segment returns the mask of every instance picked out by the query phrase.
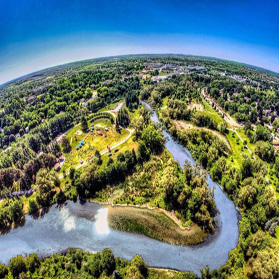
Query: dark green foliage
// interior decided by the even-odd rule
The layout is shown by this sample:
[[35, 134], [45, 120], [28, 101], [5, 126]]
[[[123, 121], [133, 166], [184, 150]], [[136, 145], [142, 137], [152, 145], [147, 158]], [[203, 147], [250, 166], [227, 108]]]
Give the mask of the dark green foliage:
[[150, 125], [148, 127], [143, 130], [142, 135], [141, 137], [146, 147], [149, 151], [150, 152], [157, 154], [161, 152], [163, 148], [164, 141], [163, 139], [163, 135], [161, 131], [157, 130], [154, 126]]
[[274, 148], [269, 142], [259, 141], [256, 144], [255, 149], [255, 153], [263, 160], [269, 162], [273, 162], [274, 160], [275, 153]]
[[147, 268], [145, 263], [139, 255], [136, 255], [131, 262], [125, 261], [115, 257], [110, 250], [106, 249], [99, 253], [93, 254], [74, 249], [70, 249], [66, 254], [56, 254], [48, 258], [42, 259], [40, 260], [36, 254], [32, 254], [23, 259], [22, 256], [18, 256], [11, 259], [8, 268], [4, 265], [0, 263], [0, 278], [4, 278], [7, 275], [12, 278], [76, 278], [74, 279], [92, 278], [133, 279], [131, 278], [137, 279], [141, 278], [145, 279], [197, 279], [197, 276], [191, 272], [175, 272], [175, 275], [170, 275], [166, 272]]
[[112, 123], [114, 123], [114, 118], [112, 114], [111, 113], [101, 112], [96, 112], [98, 113], [94, 113], [91, 117], [90, 115], [89, 121], [92, 122], [96, 121], [96, 120], [104, 118], [108, 118], [111, 122]]
[[136, 109], [138, 108], [139, 104], [139, 100], [138, 93], [135, 91], [134, 91], [127, 93], [127, 97], [126, 95], [125, 101], [126, 105], [129, 110]]
[[110, 249], [105, 249], [101, 254], [101, 260], [100, 265], [101, 269], [107, 276], [111, 275], [113, 271], [114, 271], [116, 266], [115, 264], [115, 260], [114, 256], [111, 251]]
[[86, 132], [88, 129], [88, 125], [87, 120], [85, 116], [82, 116], [81, 121], [81, 127], [83, 132]]
[[4, 200], [1, 204], [0, 219], [0, 228], [10, 228], [15, 222], [15, 224], [21, 221], [24, 217], [22, 206], [23, 208], [23, 206], [21, 202], [17, 200], [10, 202], [8, 200]]
[[8, 269], [4, 264], [0, 264], [0, 278], [5, 278], [6, 275], [8, 275]]
[[69, 139], [67, 137], [63, 137], [61, 144], [63, 149], [64, 154], [65, 153], [69, 153], [71, 150], [72, 149], [70, 143]]
[[40, 261], [37, 255], [35, 254], [31, 254], [24, 259], [25, 261], [26, 266], [27, 270], [31, 272], [32, 274], [40, 265]]
[[11, 258], [9, 265], [9, 269], [11, 273], [14, 278], [18, 278], [19, 274], [26, 271], [26, 266], [25, 261], [22, 256], [21, 257], [20, 255], [13, 258]]
[[128, 109], [122, 108], [124, 109], [121, 109], [118, 113], [116, 120], [116, 124], [117, 128], [118, 126], [127, 127], [129, 125], [130, 121], [129, 114], [127, 110]]
[[28, 209], [28, 213], [31, 214], [36, 214], [38, 212], [39, 208], [39, 206], [36, 200], [30, 199], [29, 200]]

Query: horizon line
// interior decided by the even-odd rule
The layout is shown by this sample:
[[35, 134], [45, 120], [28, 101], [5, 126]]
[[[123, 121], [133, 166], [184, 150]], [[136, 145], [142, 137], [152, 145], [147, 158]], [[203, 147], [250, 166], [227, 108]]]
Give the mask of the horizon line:
[[113, 55], [96, 57], [88, 58], [80, 60], [70, 61], [65, 63], [47, 67], [33, 72], [28, 73], [18, 77], [12, 79], [0, 84], [0, 88], [4, 87], [11, 83], [35, 74], [44, 71], [58, 67], [65, 66], [69, 64], [72, 64], [80, 62], [84, 62], [92, 60], [101, 59], [106, 59], [118, 57], [140, 56], [161, 56], [159, 55], [165, 56], [169, 55], [170, 56], [186, 56], [199, 57], [213, 59], [217, 59], [233, 63], [232, 62], [255, 68], [269, 72], [278, 75], [279, 73], [279, 72], [258, 66], [239, 61], [221, 58], [212, 56], [196, 55], [192, 54], [172, 53], [139, 53], [137, 54], [129, 54]]

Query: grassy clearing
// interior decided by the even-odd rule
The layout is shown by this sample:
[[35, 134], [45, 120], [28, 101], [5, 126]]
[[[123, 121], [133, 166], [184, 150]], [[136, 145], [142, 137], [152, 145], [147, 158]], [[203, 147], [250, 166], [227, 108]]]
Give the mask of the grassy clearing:
[[[67, 133], [67, 137], [70, 141], [72, 148], [72, 152], [68, 154], [65, 154], [65, 162], [62, 167], [60, 171], [69, 171], [70, 167], [74, 167], [80, 164], [80, 160], [86, 161], [89, 155], [94, 154], [97, 149], [101, 152], [106, 149], [107, 145], [111, 146], [115, 145], [122, 140], [126, 138], [130, 133], [126, 130], [122, 130], [121, 133], [116, 132], [115, 128], [108, 119], [100, 119], [93, 122], [95, 126], [95, 131], [91, 136], [90, 132], [84, 134], [81, 130], [81, 125], [76, 126]], [[107, 137], [102, 136], [98, 135], [98, 131], [96, 131], [96, 126], [100, 126], [101, 131], [107, 134]], [[85, 142], [83, 147], [78, 150], [76, 148], [76, 144], [77, 146], [81, 139]], [[105, 131], [105, 127], [109, 129], [108, 131]], [[76, 132], [80, 133], [75, 137]]]
[[199, 103], [191, 102], [188, 106], [187, 108], [191, 110], [201, 111], [205, 110], [204, 109], [203, 105]]
[[106, 111], [110, 110], [113, 110], [116, 106], [118, 103], [122, 103], [125, 102], [125, 99], [121, 99], [120, 101], [117, 101], [113, 103], [108, 104], [103, 108], [97, 111], [100, 112]]
[[248, 137], [245, 133], [243, 128], [240, 128], [236, 129], [236, 130], [243, 140], [243, 141], [245, 140], [247, 141], [247, 145], [254, 154], [255, 150], [255, 144], [250, 143], [250, 139]]
[[208, 116], [214, 120], [219, 124], [220, 124], [224, 121], [223, 119], [205, 100], [203, 100], [203, 106], [204, 110], [200, 112], [204, 115]]
[[273, 91], [269, 89], [265, 91], [264, 91], [267, 96], [274, 96], [275, 95], [275, 91]]
[[164, 97], [162, 100], [162, 107], [166, 107], [168, 102], [169, 97], [167, 96], [168, 97]]
[[147, 279], [175, 279], [192, 278], [197, 278], [190, 272], [182, 272], [174, 270], [166, 269], [149, 268], [148, 270], [148, 274]]
[[226, 136], [230, 143], [232, 150], [232, 152], [230, 156], [229, 155], [229, 160], [233, 162], [235, 166], [235, 167], [240, 168], [242, 161], [242, 153], [249, 154], [250, 154], [248, 150], [244, 148], [244, 146], [237, 134], [232, 131], [228, 131], [228, 132], [226, 135]]
[[90, 64], [82, 67], [82, 69], [86, 70], [87, 69], [95, 68], [97, 66], [95, 65], [99, 65], [95, 63], [91, 64]]
[[138, 119], [140, 116], [140, 114], [139, 109], [134, 109], [136, 110], [130, 111], [126, 106], [125, 104], [125, 108], [128, 110], [129, 114], [130, 120], [134, 119]]
[[275, 230], [275, 235], [279, 243], [279, 226], [277, 226]]
[[163, 213], [156, 210], [145, 209], [141, 208], [130, 207], [124, 206], [126, 207], [109, 207], [108, 216], [108, 222], [110, 227], [117, 230], [143, 234], [149, 237], [162, 241], [173, 244], [187, 245], [194, 244], [202, 242], [207, 235], [200, 227], [195, 224], [191, 226], [190, 230], [181, 230], [177, 224]]
[[161, 71], [161, 73], [160, 71], [158, 76], [164, 76], [168, 74], [169, 73], [165, 72]]
[[[118, 150], [119, 151], [115, 153], [113, 149], [112, 151], [112, 155], [111, 157], [114, 161], [117, 160], [117, 155], [120, 153], [125, 153], [126, 150], [132, 151], [133, 148], [136, 152], [137, 151], [138, 143], [132, 140], [133, 136], [131, 136], [127, 141], [122, 144], [117, 148]], [[103, 155], [102, 154], [102, 158], [103, 164], [107, 164], [108, 160], [108, 153], [107, 153]]]

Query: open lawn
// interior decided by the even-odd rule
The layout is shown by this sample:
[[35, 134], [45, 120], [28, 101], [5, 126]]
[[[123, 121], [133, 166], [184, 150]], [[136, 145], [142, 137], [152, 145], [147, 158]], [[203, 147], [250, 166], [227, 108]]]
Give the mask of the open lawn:
[[[100, 119], [93, 122], [96, 127], [92, 135], [90, 132], [84, 134], [81, 130], [81, 125], [76, 126], [67, 133], [67, 137], [70, 141], [72, 148], [72, 152], [68, 154], [64, 154], [65, 156], [65, 162], [62, 166], [61, 171], [69, 171], [70, 167], [75, 167], [81, 163], [81, 160], [86, 161], [89, 156], [95, 153], [97, 149], [101, 152], [107, 148], [107, 145], [112, 146], [124, 139], [129, 135], [129, 131], [123, 129], [119, 134], [115, 129], [115, 128], [108, 119]], [[84, 141], [84, 145], [77, 150], [76, 146], [80, 143], [81, 140]], [[99, 136], [99, 132], [106, 133], [107, 137], [100, 135]], [[97, 131], [97, 127], [100, 127], [100, 131]], [[104, 131], [106, 127], [109, 131]], [[90, 128], [91, 123], [89, 123]]]
[[179, 244], [184, 245], [195, 244], [201, 242], [208, 235], [203, 232], [201, 228], [195, 224], [191, 226], [189, 230], [188, 229], [182, 230], [176, 223], [163, 213], [157, 210], [146, 209], [126, 206], [124, 207], [120, 206], [114, 207], [109, 206], [108, 215], [108, 222], [110, 227], [118, 230], [137, 233], [146, 235], [152, 238], [174, 244]]

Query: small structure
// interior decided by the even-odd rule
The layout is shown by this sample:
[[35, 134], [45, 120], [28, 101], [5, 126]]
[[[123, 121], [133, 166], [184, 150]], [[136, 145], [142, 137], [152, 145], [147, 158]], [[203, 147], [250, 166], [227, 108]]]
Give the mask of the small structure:
[[273, 146], [276, 152], [279, 152], [279, 141], [273, 141]]
[[100, 130], [99, 135], [101, 135], [102, 137], [103, 133], [102, 130], [101, 132]]
[[102, 135], [105, 137], [107, 137], [107, 134], [105, 133]]
[[84, 145], [84, 141], [82, 140], [80, 140], [80, 144], [83, 145]]

